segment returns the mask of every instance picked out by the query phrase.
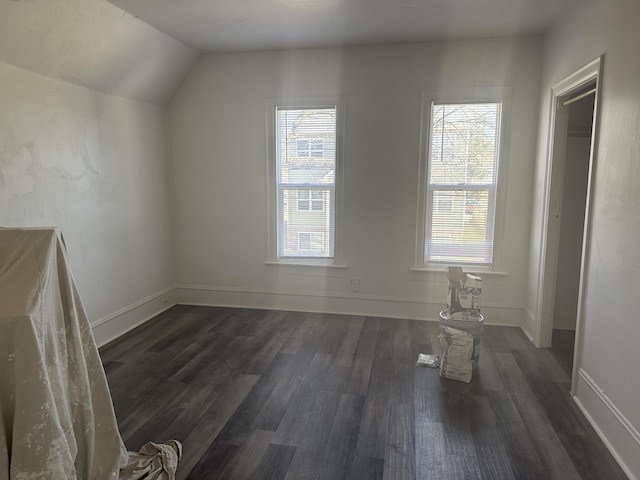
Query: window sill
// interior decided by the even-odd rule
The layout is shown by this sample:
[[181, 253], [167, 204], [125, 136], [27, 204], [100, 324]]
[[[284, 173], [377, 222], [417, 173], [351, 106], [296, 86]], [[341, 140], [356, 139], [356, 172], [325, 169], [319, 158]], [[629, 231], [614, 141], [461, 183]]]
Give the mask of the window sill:
[[336, 264], [332, 263], [328, 263], [324, 261], [319, 261], [317, 262], [306, 259], [303, 261], [288, 260], [274, 261], [265, 261], [264, 264], [267, 265], [281, 266], [292, 267], [314, 267], [338, 269], [346, 269], [347, 265]]
[[[491, 276], [504, 276], [508, 275], [508, 272], [496, 271], [485, 268], [479, 267], [474, 267], [471, 265], [467, 267], [463, 266], [462, 267], [465, 272], [474, 273]], [[446, 267], [439, 268], [432, 266], [427, 267], [410, 267], [410, 271], [416, 272], [437, 273], [441, 273], [446, 274]]]

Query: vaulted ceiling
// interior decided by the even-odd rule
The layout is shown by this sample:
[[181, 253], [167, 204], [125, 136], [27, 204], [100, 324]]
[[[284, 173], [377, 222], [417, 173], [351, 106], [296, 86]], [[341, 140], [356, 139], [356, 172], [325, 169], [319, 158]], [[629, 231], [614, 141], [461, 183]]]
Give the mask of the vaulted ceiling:
[[0, 61], [47, 76], [79, 85], [107, 94], [149, 102], [163, 104], [169, 99], [199, 57], [198, 52], [130, 15], [105, 0], [0, 0]]
[[236, 51], [337, 46], [535, 34], [541, 34], [561, 17], [588, 0], [178, 0], [65, 0], [0, 0], [0, 61], [58, 79], [84, 86], [108, 94], [161, 104], [166, 103], [203, 52]]
[[226, 0], [110, 0], [111, 2], [175, 38], [203, 52], [276, 49], [354, 45], [534, 34], [541, 34], [559, 18], [584, 0]]

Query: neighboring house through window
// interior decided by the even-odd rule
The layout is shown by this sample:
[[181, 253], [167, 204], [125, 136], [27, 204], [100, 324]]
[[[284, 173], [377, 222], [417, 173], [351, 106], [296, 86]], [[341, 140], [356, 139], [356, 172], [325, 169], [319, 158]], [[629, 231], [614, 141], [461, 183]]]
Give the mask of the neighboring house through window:
[[309, 139], [298, 139], [296, 142], [297, 156], [302, 157], [320, 157], [320, 158], [324, 156], [324, 139], [320, 138], [313, 138]]
[[321, 232], [298, 232], [298, 245], [301, 252], [310, 253], [320, 253], [323, 251], [325, 243], [324, 234]]
[[297, 211], [324, 211], [324, 192], [317, 190], [298, 190], [297, 203]]
[[499, 167], [501, 152], [501, 138], [503, 105], [501, 100], [477, 101], [470, 100], [451, 102], [430, 101], [424, 105], [428, 118], [426, 135], [427, 143], [423, 147], [423, 165], [420, 185], [423, 217], [419, 222], [421, 245], [417, 246], [418, 266], [438, 263], [494, 266], [495, 230]]
[[270, 108], [271, 125], [268, 132], [270, 137], [270, 177], [274, 191], [272, 220], [275, 224], [270, 243], [270, 256], [279, 261], [283, 260], [310, 257], [335, 260], [336, 206], [336, 182], [339, 162], [338, 107], [337, 102], [316, 104], [312, 101], [286, 101]]

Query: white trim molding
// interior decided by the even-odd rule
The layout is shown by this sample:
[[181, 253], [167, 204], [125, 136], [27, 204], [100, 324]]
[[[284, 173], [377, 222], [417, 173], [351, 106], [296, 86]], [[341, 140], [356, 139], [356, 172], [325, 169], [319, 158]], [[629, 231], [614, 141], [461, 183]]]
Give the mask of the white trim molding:
[[[593, 182], [597, 148], [603, 61], [604, 57], [600, 56], [553, 86], [550, 93], [550, 102], [546, 151], [544, 181], [543, 213], [539, 241], [539, 251], [538, 276], [536, 288], [537, 301], [536, 308], [537, 321], [534, 342], [537, 347], [551, 347], [557, 266], [559, 247], [560, 218], [562, 203], [562, 191], [564, 184], [564, 168], [568, 118], [568, 111], [563, 105], [566, 96], [574, 93], [588, 83], [594, 81], [596, 86], [589, 167], [581, 259], [576, 329], [576, 339], [575, 358], [579, 361], [581, 353], [581, 329], [584, 295], [584, 280], [587, 276], [590, 241], [590, 231]], [[575, 368], [580, 365], [576, 360], [572, 380], [573, 384], [576, 376]], [[574, 384], [571, 392], [575, 392]]]
[[606, 394], [582, 368], [578, 368], [577, 372], [576, 389], [574, 400], [618, 463], [630, 480], [638, 480], [640, 476], [640, 433], [616, 406]]
[[[375, 296], [356, 293], [348, 294], [325, 292], [300, 292], [269, 290], [203, 285], [184, 285], [176, 285], [175, 302], [176, 304], [264, 309], [275, 310], [331, 313], [351, 315], [437, 321], [439, 317], [439, 313], [444, 307], [442, 300], [405, 297]], [[520, 306], [483, 304], [482, 311], [487, 325], [522, 326], [524, 309]]]
[[137, 302], [99, 319], [91, 324], [95, 340], [98, 347], [103, 346], [175, 305], [175, 288], [172, 286], [155, 293]]

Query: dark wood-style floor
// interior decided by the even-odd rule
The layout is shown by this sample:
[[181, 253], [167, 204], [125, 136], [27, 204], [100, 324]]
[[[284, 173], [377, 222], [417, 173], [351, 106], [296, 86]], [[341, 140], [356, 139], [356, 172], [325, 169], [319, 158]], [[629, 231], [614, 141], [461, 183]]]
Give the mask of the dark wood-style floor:
[[414, 366], [419, 353], [438, 352], [438, 323], [405, 320], [241, 309], [177, 306], [101, 349], [122, 436], [129, 450], [137, 450], [143, 443], [174, 438], [183, 442], [184, 452], [178, 471], [178, 479], [285, 479], [289, 480], [378, 479], [622, 479], [626, 477], [569, 396], [569, 376], [549, 349], [536, 349], [518, 328], [486, 326], [482, 340], [479, 370], [470, 384], [440, 379], [437, 370]]

